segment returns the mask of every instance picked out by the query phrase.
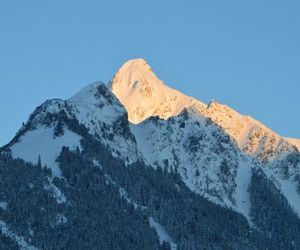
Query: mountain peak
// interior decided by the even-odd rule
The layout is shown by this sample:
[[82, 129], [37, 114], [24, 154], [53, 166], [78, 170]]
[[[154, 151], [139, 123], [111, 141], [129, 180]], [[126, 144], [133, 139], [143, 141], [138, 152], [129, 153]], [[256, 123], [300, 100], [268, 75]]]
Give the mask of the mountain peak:
[[137, 58], [126, 61], [124, 64], [123, 64], [119, 70], [119, 71], [124, 70], [128, 70], [128, 69], [132, 71], [142, 71], [146, 72], [148, 71], [152, 71], [151, 67], [150, 66], [145, 59], [141, 58]]
[[143, 66], [145, 68], [150, 68], [149, 64], [147, 62], [144, 58], [134, 58], [136, 59], [131, 59], [124, 63], [122, 67], [121, 68], [128, 66], [140, 67], [142, 70]]
[[158, 116], [163, 119], [166, 119], [172, 116], [179, 114], [184, 108], [192, 105], [196, 105], [200, 107], [206, 107], [205, 105], [197, 101], [193, 98], [186, 96], [178, 91], [167, 86], [158, 78], [144, 59], [139, 58], [128, 61], [122, 65], [115, 75], [110, 84], [111, 91], [115, 94], [128, 111], [129, 120], [133, 123], [139, 123], [151, 116]]
[[102, 85], [104, 85], [104, 83], [100, 81], [96, 81], [96, 82], [90, 84], [86, 86], [80, 90], [71, 97], [70, 96], [69, 100], [74, 101], [84, 101], [84, 100], [89, 98], [94, 97], [95, 93], [97, 92], [97, 88]]
[[154, 73], [149, 65], [145, 60], [141, 58], [136, 58], [138, 59], [133, 59], [126, 62], [122, 65], [113, 78], [111, 82], [111, 88], [113, 92], [116, 91], [119, 95], [117, 95], [119, 98], [120, 92], [122, 93], [132, 90], [136, 89], [139, 85], [143, 85], [143, 86], [147, 85], [146, 89], [150, 90], [150, 84], [157, 84], [161, 83], [157, 77]]
[[111, 92], [103, 82], [99, 81], [93, 83], [88, 85], [79, 91], [69, 99], [69, 101], [77, 103], [83, 103], [86, 105], [95, 105], [97, 106], [110, 105], [110, 106], [114, 104], [123, 110], [123, 106], [121, 105], [117, 99]]

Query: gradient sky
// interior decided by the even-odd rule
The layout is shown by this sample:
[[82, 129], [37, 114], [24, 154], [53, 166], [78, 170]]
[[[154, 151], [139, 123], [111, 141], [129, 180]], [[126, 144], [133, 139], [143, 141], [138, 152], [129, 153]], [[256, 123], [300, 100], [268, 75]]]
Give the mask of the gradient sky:
[[186, 1], [168, 0], [154, 0], [150, 1], [136, 0], [117, 1], [113, 0], [82, 1], [56, 0], [47, 1], [35, 0], [10, 0], [0, 2], [0, 146], [8, 142], [33, 110], [45, 100], [52, 98], [67, 98], [85, 85], [97, 80], [108, 81], [123, 62], [131, 58], [142, 57], [146, 59], [160, 78], [172, 87], [205, 102], [214, 99], [230, 106], [242, 113], [251, 115], [273, 129], [281, 135], [300, 138], [300, 4], [300, 0], [250, 0], [223, 1], [205, 0]]

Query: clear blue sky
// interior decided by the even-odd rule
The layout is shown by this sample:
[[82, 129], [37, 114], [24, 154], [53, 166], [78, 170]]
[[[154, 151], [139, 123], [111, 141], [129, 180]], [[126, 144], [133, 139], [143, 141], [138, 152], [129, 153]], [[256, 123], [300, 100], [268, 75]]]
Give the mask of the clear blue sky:
[[172, 87], [206, 102], [213, 99], [231, 106], [240, 112], [253, 116], [284, 136], [300, 138], [300, 1], [284, 0], [241, 0], [231, 1], [197, 0], [193, 1], [161, 0], [144, 1], [140, 0], [115, 1], [111, 0], [83, 1], [53, 0], [49, 1], [33, 0], [10, 0], [0, 2], [0, 145], [8, 142], [37, 105], [50, 98], [66, 98], [87, 84], [99, 80], [107, 82], [122, 63], [131, 58], [142, 57], [146, 59], [160, 78]]

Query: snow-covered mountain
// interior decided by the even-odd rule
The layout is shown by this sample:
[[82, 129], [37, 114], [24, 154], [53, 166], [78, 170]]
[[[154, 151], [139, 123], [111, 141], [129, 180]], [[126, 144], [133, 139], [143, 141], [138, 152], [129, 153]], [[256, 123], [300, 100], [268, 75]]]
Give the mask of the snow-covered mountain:
[[297, 140], [289, 140], [281, 137], [265, 126], [251, 117], [242, 115], [225, 105], [220, 104], [214, 101], [206, 105], [167, 86], [158, 78], [144, 59], [135, 59], [127, 62], [118, 70], [109, 86], [110, 90], [101, 82], [96, 82], [87, 86], [67, 100], [54, 99], [47, 101], [39, 107], [33, 113], [26, 124], [7, 147], [14, 158], [20, 158], [33, 163], [40, 161], [42, 165], [46, 165], [51, 168], [54, 175], [61, 176], [61, 172], [56, 160], [63, 146], [67, 146], [72, 149], [81, 148], [82, 134], [66, 125], [66, 120], [72, 121], [74, 119], [88, 129], [89, 133], [110, 149], [114, 157], [124, 160], [126, 164], [130, 164], [141, 161], [155, 168], [159, 167], [178, 172], [185, 183], [191, 190], [222, 206], [229, 207], [249, 218], [249, 196], [247, 191], [250, 181], [255, 160], [260, 165], [264, 166], [264, 171], [274, 182], [286, 197], [290, 204], [300, 216], [300, 196], [298, 192], [300, 169], [300, 163], [298, 150], [294, 145]]
[[[0, 150], [0, 191], [0, 247], [2, 236], [28, 245], [53, 247], [46, 238], [59, 237], [67, 232], [74, 238], [80, 238], [80, 246], [87, 249], [103, 247], [100, 242], [111, 245], [116, 235], [119, 243], [127, 246], [123, 249], [131, 249], [139, 243], [140, 249], [158, 249], [169, 249], [162, 242], [167, 242], [174, 249], [280, 249], [288, 244], [292, 250], [300, 246], [300, 167], [299, 140], [283, 138], [253, 118], [242, 115], [227, 106], [213, 101], [207, 105], [165, 85], [154, 73], [148, 64], [142, 59], [135, 59], [127, 62], [120, 68], [108, 86], [99, 81], [87, 86], [67, 100], [55, 99], [46, 101], [35, 110], [10, 143]], [[20, 202], [24, 197], [23, 192], [34, 201], [27, 204], [29, 211], [18, 210]], [[31, 214], [20, 227], [9, 211], [18, 211], [20, 217]], [[40, 223], [44, 223], [43, 217], [38, 214], [46, 209], [51, 216], [43, 216], [48, 219], [42, 229], [43, 237], [39, 237]], [[25, 183], [24, 190], [15, 184], [15, 176]], [[109, 238], [104, 232], [106, 224], [112, 224]], [[12, 188], [5, 190], [1, 185], [5, 186], [6, 175]], [[17, 199], [10, 201], [11, 192], [21, 194]], [[18, 175], [20, 166], [27, 167], [24, 175]], [[128, 228], [124, 232], [128, 238], [123, 240], [119, 229]], [[44, 205], [36, 206], [40, 202], [50, 202], [51, 206]], [[62, 245], [69, 244], [68, 235]], [[113, 223], [107, 222], [111, 215]], [[140, 241], [141, 235], [147, 235]], [[91, 225], [98, 230], [90, 229]], [[84, 237], [80, 237], [83, 229]], [[138, 241], [131, 242], [130, 238]], [[155, 230], [158, 237], [154, 237]]]

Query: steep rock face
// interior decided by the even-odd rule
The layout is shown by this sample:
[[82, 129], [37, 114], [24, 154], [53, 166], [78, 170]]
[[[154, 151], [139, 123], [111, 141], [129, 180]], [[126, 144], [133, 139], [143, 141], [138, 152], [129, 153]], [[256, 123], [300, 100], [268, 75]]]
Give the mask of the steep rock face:
[[52, 169], [54, 175], [60, 176], [60, 171], [58, 166], [56, 160], [63, 146], [67, 146], [73, 149], [80, 146], [82, 129], [76, 125], [78, 123], [88, 129], [89, 133], [99, 139], [105, 145], [111, 149], [113, 155], [122, 159], [128, 164], [130, 164], [137, 161], [139, 157], [136, 146], [135, 140], [129, 129], [127, 115], [126, 111], [116, 98], [107, 88], [102, 82], [97, 82], [87, 86], [68, 100], [55, 99], [46, 101], [32, 113], [27, 123], [21, 129], [13, 140], [5, 148], [11, 150], [13, 158], [20, 158], [33, 163], [40, 161], [42, 165], [46, 165]]

